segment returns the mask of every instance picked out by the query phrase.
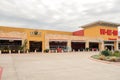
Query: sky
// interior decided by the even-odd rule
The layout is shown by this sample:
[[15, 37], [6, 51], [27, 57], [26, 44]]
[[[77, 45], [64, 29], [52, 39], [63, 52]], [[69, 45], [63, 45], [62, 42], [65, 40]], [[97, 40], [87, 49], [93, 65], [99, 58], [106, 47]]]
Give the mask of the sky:
[[120, 0], [0, 0], [0, 26], [7, 26], [24, 28], [41, 29], [55, 30], [68, 31], [75, 31], [81, 29], [80, 26], [93, 22], [101, 20], [104, 21], [111, 22], [120, 23]]

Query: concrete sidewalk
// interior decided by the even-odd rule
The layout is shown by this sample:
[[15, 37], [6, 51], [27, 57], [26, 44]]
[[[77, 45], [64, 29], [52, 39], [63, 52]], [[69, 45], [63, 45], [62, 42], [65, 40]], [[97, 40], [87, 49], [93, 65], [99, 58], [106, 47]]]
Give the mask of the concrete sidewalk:
[[100, 62], [95, 61], [90, 59], [90, 56], [94, 54], [97, 54], [97, 52], [81, 52], [79, 53], [58, 53], [36, 54], [1, 54], [0, 57], [0, 66], [3, 67], [3, 71], [2, 80], [120, 80], [120, 76], [119, 78], [120, 72], [120, 66], [112, 64], [108, 64]]

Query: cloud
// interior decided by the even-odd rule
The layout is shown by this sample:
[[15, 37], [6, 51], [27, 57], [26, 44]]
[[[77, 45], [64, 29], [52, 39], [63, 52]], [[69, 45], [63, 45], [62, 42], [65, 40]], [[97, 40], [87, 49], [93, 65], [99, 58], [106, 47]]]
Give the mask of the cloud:
[[119, 7], [120, 1], [118, 0], [0, 0], [0, 25], [8, 26], [21, 27], [31, 28], [42, 29], [50, 29], [66, 31], [73, 31], [79, 29], [79, 26], [81, 26], [88, 23], [99, 20], [103, 20], [113, 22], [117, 22], [119, 23], [120, 19], [119, 21], [120, 13], [119, 15], [120, 10]]

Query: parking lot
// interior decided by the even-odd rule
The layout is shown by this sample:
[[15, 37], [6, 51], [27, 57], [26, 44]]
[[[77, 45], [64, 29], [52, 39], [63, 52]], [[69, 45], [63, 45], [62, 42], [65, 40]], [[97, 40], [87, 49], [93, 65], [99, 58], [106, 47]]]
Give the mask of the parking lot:
[[119, 78], [120, 72], [120, 65], [106, 63], [94, 60], [89, 57], [94, 54], [98, 54], [100, 52], [78, 52], [76, 53], [49, 53], [41, 54], [43, 53], [21, 54], [0, 54], [0, 66], [4, 68], [3, 69], [2, 80], [120, 80], [120, 76]]

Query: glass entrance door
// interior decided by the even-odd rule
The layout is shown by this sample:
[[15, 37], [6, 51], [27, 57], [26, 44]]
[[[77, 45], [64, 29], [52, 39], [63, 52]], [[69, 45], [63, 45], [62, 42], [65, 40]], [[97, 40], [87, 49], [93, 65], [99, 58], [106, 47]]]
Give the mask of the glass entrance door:
[[114, 41], [104, 41], [104, 45], [105, 49], [112, 50], [114, 50]]
[[30, 52], [34, 52], [36, 50], [38, 52], [42, 52], [42, 41], [37, 42], [35, 41], [31, 41], [29, 42], [30, 44]]

